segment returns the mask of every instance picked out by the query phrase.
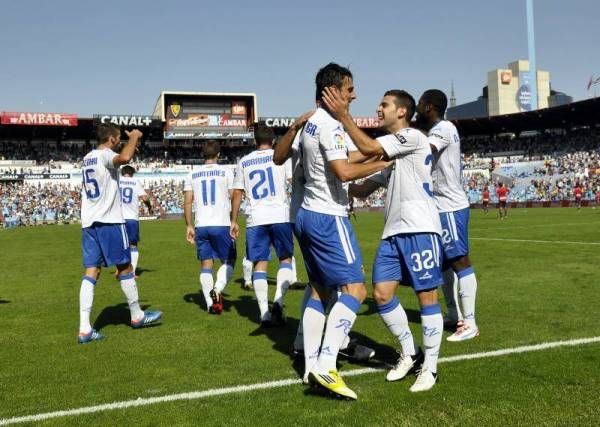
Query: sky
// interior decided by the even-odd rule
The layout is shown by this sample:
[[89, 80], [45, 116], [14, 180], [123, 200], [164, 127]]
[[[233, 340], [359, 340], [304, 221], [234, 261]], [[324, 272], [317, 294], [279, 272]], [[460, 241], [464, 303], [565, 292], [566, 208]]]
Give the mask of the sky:
[[[319, 68], [331, 61], [351, 67], [358, 96], [351, 108], [355, 116], [371, 116], [386, 89], [405, 89], [417, 98], [425, 89], [440, 88], [448, 94], [453, 81], [458, 104], [475, 100], [485, 85], [488, 71], [506, 67], [510, 61], [527, 58], [526, 0], [434, 0], [424, 1], [380, 0], [375, 2], [348, 0], [286, 2], [282, 1], [174, 1], [153, 2], [136, 0], [104, 1], [22, 0], [1, 2], [0, 17], [0, 111], [49, 112], [75, 113], [84, 118], [100, 113], [121, 114], [150, 114], [161, 91], [250, 92], [257, 94], [258, 116], [297, 116], [314, 105], [314, 76]], [[591, 75], [600, 78], [600, 57], [598, 53], [600, 0], [534, 0], [537, 68], [550, 71], [551, 87], [581, 100], [591, 96], [585, 88]]]

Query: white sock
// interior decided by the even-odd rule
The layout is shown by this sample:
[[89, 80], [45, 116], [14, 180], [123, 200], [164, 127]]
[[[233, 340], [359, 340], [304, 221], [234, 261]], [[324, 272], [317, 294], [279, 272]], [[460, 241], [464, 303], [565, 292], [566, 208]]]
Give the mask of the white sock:
[[93, 304], [94, 292], [96, 281], [92, 277], [84, 276], [81, 283], [80, 294], [80, 323], [79, 332], [87, 334], [91, 331], [92, 327], [90, 321], [90, 317]]
[[131, 315], [131, 320], [138, 320], [144, 317], [144, 313], [141, 309], [139, 303], [139, 299], [137, 287], [135, 279], [133, 273], [123, 274], [124, 275], [119, 276], [121, 288], [127, 299]]
[[207, 310], [212, 306], [212, 299], [210, 296], [210, 292], [214, 286], [214, 282], [212, 274], [212, 269], [202, 269], [199, 278], [200, 283], [202, 292], [205, 299]]
[[292, 278], [291, 283], [295, 283], [298, 282], [297, 272], [296, 267], [296, 261], [295, 257], [292, 257]]
[[277, 284], [276, 291], [274, 299], [274, 303], [278, 303], [283, 308], [283, 299], [288, 289], [292, 282], [292, 277], [293, 273], [291, 263], [281, 263], [277, 275]]
[[304, 293], [301, 307], [300, 316], [300, 320], [298, 324], [297, 334], [294, 341], [293, 348], [297, 350], [301, 350], [304, 348], [303, 335], [303, 319], [307, 304], [312, 293], [312, 288], [309, 286], [307, 286]]
[[462, 320], [462, 315], [459, 308], [457, 301], [457, 277], [452, 268], [447, 268], [449, 269], [443, 271], [443, 276], [444, 282], [442, 288], [444, 295], [448, 312], [448, 318], [454, 320]]
[[310, 298], [307, 303], [302, 320], [304, 333], [303, 338], [303, 342], [305, 362], [305, 378], [307, 375], [317, 362], [319, 356], [319, 352], [323, 335], [323, 331], [325, 324], [325, 315], [323, 305], [321, 301]]
[[477, 329], [475, 318], [475, 308], [477, 285], [476, 277], [472, 267], [468, 267], [468, 268], [457, 273], [459, 285], [459, 294], [463, 311], [465, 324], [472, 328]]
[[252, 281], [252, 277], [253, 263], [250, 261], [245, 257], [244, 257], [242, 262], [243, 274], [244, 282], [247, 283], [251, 283]]
[[226, 263], [221, 265], [217, 272], [216, 279], [215, 287], [218, 293], [221, 293], [229, 282], [233, 273], [234, 269], [232, 265]]
[[131, 247], [131, 263], [133, 270], [134, 275], [135, 273], [137, 268], [139, 257], [139, 252], [137, 247]]
[[398, 340], [402, 348], [402, 354], [414, 356], [416, 354], [416, 350], [413, 336], [409, 326], [407, 316], [397, 297], [395, 296], [387, 303], [378, 305], [379, 314], [387, 327], [390, 331]]
[[442, 338], [443, 324], [443, 318], [440, 305], [436, 303], [421, 308], [421, 317], [423, 336], [424, 356], [423, 369], [426, 369], [433, 373], [437, 373], [437, 363], [439, 355]]
[[253, 285], [259, 308], [261, 321], [270, 320], [270, 314], [268, 308], [268, 290], [267, 273], [262, 271], [255, 271], [252, 276], [253, 278]]
[[334, 305], [328, 317], [325, 333], [321, 350], [318, 361], [317, 367], [320, 372], [326, 372], [337, 369], [336, 364], [337, 356], [340, 348], [344, 340], [350, 331], [356, 318], [356, 314], [360, 307], [360, 302], [355, 298], [348, 294], [343, 294]]

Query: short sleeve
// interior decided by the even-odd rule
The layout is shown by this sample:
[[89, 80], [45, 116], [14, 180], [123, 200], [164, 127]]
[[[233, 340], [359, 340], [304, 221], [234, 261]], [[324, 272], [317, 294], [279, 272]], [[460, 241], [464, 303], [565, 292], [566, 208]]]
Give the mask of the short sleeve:
[[348, 159], [345, 133], [341, 125], [333, 123], [327, 123], [322, 126], [320, 134], [319, 143], [324, 148], [325, 157], [328, 162], [331, 161], [344, 159]]
[[401, 129], [398, 133], [386, 135], [376, 139], [380, 143], [388, 158], [391, 159], [411, 153], [420, 148], [420, 140], [418, 131], [410, 129]]
[[189, 173], [186, 177], [184, 181], [184, 191], [192, 191], [192, 177], [191, 179], [192, 173]]
[[298, 132], [297, 132], [292, 143], [292, 145], [291, 147], [293, 152], [299, 152], [301, 148], [301, 136], [302, 132], [300, 131]]
[[350, 138], [349, 134], [345, 132], [345, 140], [347, 147], [347, 151], [350, 152], [358, 151], [358, 149], [351, 138]]
[[229, 190], [233, 188], [234, 178], [234, 170], [231, 168], [227, 168], [226, 173], [227, 185], [227, 189]]
[[428, 140], [429, 144], [434, 146], [438, 151], [442, 151], [446, 147], [452, 143], [449, 132], [444, 132], [442, 128], [437, 126], [432, 128], [428, 136]]
[[103, 163], [106, 168], [113, 169], [118, 167], [119, 166], [115, 166], [113, 162], [114, 158], [118, 156], [118, 154], [113, 151], [109, 149], [105, 150], [102, 150], [102, 154], [101, 156]]

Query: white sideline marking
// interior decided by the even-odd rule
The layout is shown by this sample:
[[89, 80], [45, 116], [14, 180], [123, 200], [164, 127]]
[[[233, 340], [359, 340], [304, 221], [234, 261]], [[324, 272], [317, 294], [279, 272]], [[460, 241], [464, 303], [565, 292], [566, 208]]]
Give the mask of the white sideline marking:
[[472, 237], [469, 239], [476, 240], [502, 241], [513, 242], [536, 243], [542, 243], [563, 244], [567, 244], [590, 245], [600, 245], [600, 242], [592, 242], [570, 241], [565, 241], [543, 240], [534, 240], [518, 239], [496, 238]]
[[592, 222], [565, 223], [556, 224], [558, 223], [544, 223], [540, 224], [520, 225], [509, 226], [495, 227], [479, 227], [474, 225], [471, 231], [490, 231], [503, 230], [524, 229], [537, 228], [554, 227], [561, 226], [559, 227], [570, 226], [578, 226], [585, 225], [598, 224], [597, 220]]
[[[54, 418], [65, 417], [111, 410], [150, 405], [158, 403], [188, 400], [195, 400], [215, 396], [288, 386], [301, 383], [301, 379], [294, 378], [260, 383], [176, 394], [117, 402], [74, 409], [51, 412], [34, 415], [0, 419], [0, 426], [20, 423], [41, 421]], [[448, 363], [466, 360], [478, 359], [537, 351], [566, 346], [574, 346], [600, 342], [600, 336], [587, 338], [559, 341], [484, 352], [445, 357], [439, 358], [438, 363]], [[372, 368], [363, 368], [348, 371], [343, 373], [343, 377], [356, 376], [380, 371], [384, 369]]]

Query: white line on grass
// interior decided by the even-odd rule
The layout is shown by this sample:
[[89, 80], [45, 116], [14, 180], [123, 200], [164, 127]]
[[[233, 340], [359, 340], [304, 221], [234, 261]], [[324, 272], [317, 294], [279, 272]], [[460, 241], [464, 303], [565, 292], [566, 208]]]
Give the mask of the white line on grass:
[[541, 240], [534, 240], [518, 239], [496, 238], [472, 237], [469, 239], [476, 240], [499, 241], [513, 242], [528, 243], [540, 243], [563, 244], [588, 245], [600, 245], [600, 242], [587, 242], [575, 241]]
[[[4, 419], [0, 419], [0, 426], [5, 425], [29, 422], [36, 422], [56, 418], [100, 412], [111, 410], [150, 405], [158, 403], [188, 400], [195, 400], [215, 396], [247, 392], [264, 389], [278, 388], [301, 383], [301, 379], [293, 378], [268, 382], [191, 392], [131, 400], [79, 408]], [[486, 358], [551, 349], [559, 347], [580, 345], [600, 342], [600, 336], [594, 337], [560, 341], [503, 349], [494, 351], [475, 353], [439, 358], [438, 363], [448, 363], [460, 361]], [[344, 372], [342, 376], [356, 376], [380, 371], [384, 369], [370, 368], [363, 368]]]

